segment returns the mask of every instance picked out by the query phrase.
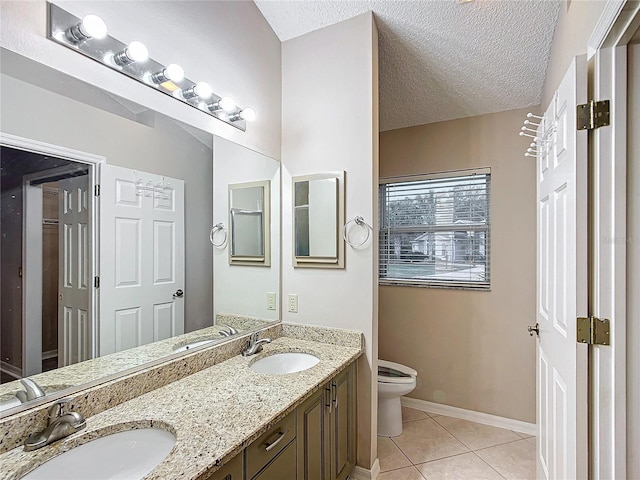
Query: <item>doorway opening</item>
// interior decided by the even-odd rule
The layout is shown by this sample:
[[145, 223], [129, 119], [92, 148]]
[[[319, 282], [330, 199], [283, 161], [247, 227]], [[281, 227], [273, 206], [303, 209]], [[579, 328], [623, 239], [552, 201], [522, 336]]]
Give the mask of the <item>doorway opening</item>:
[[94, 175], [93, 165], [6, 146], [0, 148], [1, 198], [0, 254], [2, 258], [0, 296], [2, 337], [0, 341], [1, 357], [0, 382], [4, 383], [90, 358], [92, 342], [92, 260], [93, 202], [92, 187]]

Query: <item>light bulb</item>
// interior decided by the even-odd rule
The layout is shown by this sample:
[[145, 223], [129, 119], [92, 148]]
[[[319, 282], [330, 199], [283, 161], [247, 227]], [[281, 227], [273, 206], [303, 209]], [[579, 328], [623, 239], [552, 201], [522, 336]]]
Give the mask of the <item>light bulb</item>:
[[163, 71], [167, 79], [174, 82], [179, 82], [183, 80], [185, 75], [183, 68], [176, 64], [169, 64]]
[[250, 107], [248, 107], [244, 109], [239, 114], [241, 118], [247, 121], [251, 121], [255, 120], [256, 116], [256, 113], [254, 109]]
[[209, 84], [205, 82], [200, 82], [194, 86], [194, 93], [199, 97], [203, 99], [209, 98], [212, 94], [212, 90]]
[[192, 87], [183, 91], [182, 94], [183, 98], [188, 99], [186, 100], [196, 97], [203, 99], [207, 99], [212, 95], [212, 91], [210, 86], [205, 82], [200, 82]]
[[236, 106], [235, 102], [232, 98], [228, 97], [222, 97], [218, 102], [219, 107], [223, 109], [226, 112], [231, 112], [235, 110]]
[[73, 43], [79, 43], [87, 40], [91, 38], [100, 39], [104, 39], [107, 35], [107, 27], [104, 21], [99, 17], [93, 14], [89, 14], [84, 16], [81, 22], [67, 29], [65, 32], [67, 39]]
[[148, 50], [144, 44], [138, 41], [132, 41], [125, 49], [117, 53], [113, 56], [113, 60], [117, 65], [122, 66], [137, 62], [145, 62], [149, 57]]
[[82, 21], [79, 26], [80, 29], [83, 34], [84, 35], [89, 38], [102, 39], [106, 37], [107, 33], [107, 27], [105, 23], [101, 18], [96, 15], [88, 14], [83, 17]]
[[184, 78], [184, 71], [179, 65], [175, 64], [170, 64], [161, 70], [150, 75], [151, 81], [156, 84], [162, 84], [166, 82], [181, 82]]
[[128, 46], [126, 50], [127, 56], [135, 62], [142, 62], [146, 61], [149, 57], [148, 49], [144, 44], [138, 41], [132, 41]]

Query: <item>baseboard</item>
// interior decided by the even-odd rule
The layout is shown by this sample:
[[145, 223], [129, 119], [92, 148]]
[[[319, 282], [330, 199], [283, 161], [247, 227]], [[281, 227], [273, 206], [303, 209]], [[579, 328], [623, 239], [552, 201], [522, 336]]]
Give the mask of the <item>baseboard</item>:
[[380, 472], [380, 465], [377, 457], [370, 471], [362, 467], [356, 466], [353, 469], [350, 476], [350, 480], [376, 480]]
[[536, 435], [537, 431], [537, 427], [535, 423], [530, 423], [493, 415], [460, 408], [402, 396], [401, 401], [402, 405], [424, 411], [430, 413], [448, 416], [483, 424], [511, 430], [530, 435]]
[[0, 371], [16, 379], [16, 380], [22, 378], [22, 372], [21, 368], [15, 366], [5, 361], [0, 361]]

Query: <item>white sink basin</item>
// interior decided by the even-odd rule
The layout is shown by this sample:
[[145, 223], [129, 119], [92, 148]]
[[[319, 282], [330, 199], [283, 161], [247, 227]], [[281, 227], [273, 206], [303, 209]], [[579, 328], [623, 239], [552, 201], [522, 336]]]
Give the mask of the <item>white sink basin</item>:
[[155, 428], [145, 428], [147, 429], [129, 430], [101, 437], [72, 449], [51, 459], [23, 477], [23, 480], [65, 478], [65, 480], [132, 479], [141, 479], [165, 458], [174, 446], [176, 439], [174, 435], [166, 430]]
[[315, 356], [310, 354], [294, 352], [296, 353], [278, 353], [263, 358], [252, 363], [249, 368], [255, 372], [266, 374], [285, 374], [303, 371], [312, 367], [319, 363], [319, 359]]

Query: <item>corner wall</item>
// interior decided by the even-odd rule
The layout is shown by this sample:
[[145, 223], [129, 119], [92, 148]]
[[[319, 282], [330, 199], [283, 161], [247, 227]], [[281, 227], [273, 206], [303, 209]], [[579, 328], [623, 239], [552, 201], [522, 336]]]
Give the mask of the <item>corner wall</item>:
[[282, 50], [283, 118], [282, 163], [282, 294], [285, 306], [287, 294], [299, 294], [299, 313], [289, 313], [283, 307], [283, 321], [346, 328], [364, 332], [366, 353], [358, 362], [358, 465], [369, 470], [377, 457], [377, 383], [371, 379], [371, 372], [377, 368], [377, 267], [377, 239], [375, 235], [365, 247], [357, 249], [345, 246], [345, 269], [292, 268], [292, 215], [291, 176], [346, 170], [345, 211], [347, 220], [359, 214], [376, 229], [378, 112], [377, 79], [377, 30], [371, 12], [284, 42]]
[[535, 340], [527, 334], [527, 324], [535, 324], [536, 266], [536, 185], [535, 160], [522, 156], [529, 143], [517, 134], [528, 110], [522, 109], [384, 132], [380, 136], [380, 177], [419, 174], [491, 166], [491, 292], [431, 288], [380, 286], [379, 337], [379, 358], [405, 364], [418, 371], [417, 387], [410, 397], [532, 423], [536, 420], [535, 371]]

